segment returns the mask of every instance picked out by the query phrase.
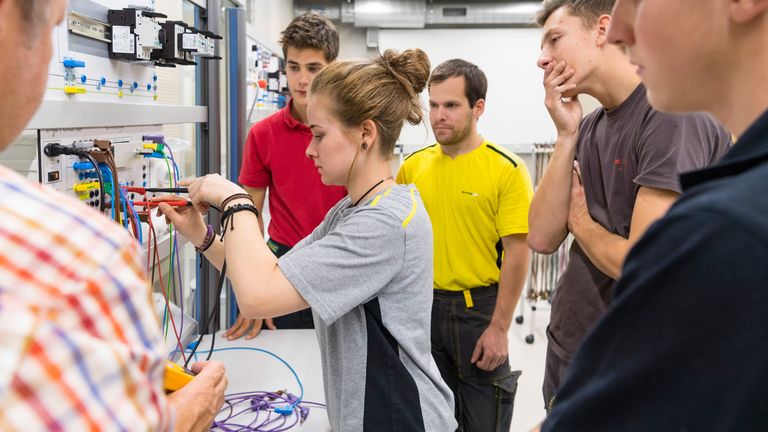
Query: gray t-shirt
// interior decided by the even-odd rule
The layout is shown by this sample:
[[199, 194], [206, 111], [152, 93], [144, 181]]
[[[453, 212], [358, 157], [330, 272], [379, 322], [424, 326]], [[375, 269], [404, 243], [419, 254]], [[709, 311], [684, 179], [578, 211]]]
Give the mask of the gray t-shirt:
[[331, 427], [335, 431], [456, 431], [452, 393], [442, 379], [431, 354], [430, 334], [433, 279], [433, 244], [431, 224], [415, 185], [398, 185], [354, 208], [348, 196], [330, 210], [321, 224], [279, 261], [279, 267], [312, 308], [321, 352], [326, 399]]
[[[591, 217], [611, 233], [628, 238], [636, 196], [640, 186], [681, 192], [678, 175], [683, 172], [703, 168], [717, 161], [731, 145], [731, 135], [708, 114], [676, 115], [661, 113], [653, 109], [648, 102], [644, 85], [640, 84], [622, 104], [610, 111], [601, 108], [589, 114], [582, 122], [579, 133], [576, 156], [580, 166], [587, 204]], [[550, 349], [563, 360], [569, 362], [585, 335], [602, 315], [612, 299], [613, 280], [596, 268], [575, 241], [569, 252], [569, 262], [558, 283], [553, 302], [548, 335]]]

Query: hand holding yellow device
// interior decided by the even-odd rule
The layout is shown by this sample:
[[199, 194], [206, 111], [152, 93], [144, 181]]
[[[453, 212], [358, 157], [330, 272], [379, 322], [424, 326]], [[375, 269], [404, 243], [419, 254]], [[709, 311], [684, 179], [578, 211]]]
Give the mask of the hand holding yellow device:
[[195, 374], [190, 370], [178, 364], [168, 361], [167, 361], [165, 366], [164, 385], [166, 392], [172, 392], [181, 388], [192, 380]]

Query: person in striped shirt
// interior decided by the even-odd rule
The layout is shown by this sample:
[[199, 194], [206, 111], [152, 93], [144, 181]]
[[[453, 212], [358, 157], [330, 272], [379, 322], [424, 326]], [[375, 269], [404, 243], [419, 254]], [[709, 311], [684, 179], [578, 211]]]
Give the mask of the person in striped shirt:
[[[223, 401], [226, 380], [222, 364], [214, 362], [193, 365], [197, 376], [182, 389], [167, 396], [163, 390], [164, 359], [159, 326], [151, 305], [149, 286], [136, 242], [123, 230], [92, 209], [71, 198], [32, 183], [0, 165], [0, 361], [0, 431], [26, 430], [76, 431], [97, 430], [207, 430]], [[64, 17], [66, 0], [0, 0], [0, 47], [5, 63], [0, 70], [0, 89], [4, 99], [0, 107], [0, 150], [5, 150], [25, 126], [42, 101], [52, 52], [51, 31]]]

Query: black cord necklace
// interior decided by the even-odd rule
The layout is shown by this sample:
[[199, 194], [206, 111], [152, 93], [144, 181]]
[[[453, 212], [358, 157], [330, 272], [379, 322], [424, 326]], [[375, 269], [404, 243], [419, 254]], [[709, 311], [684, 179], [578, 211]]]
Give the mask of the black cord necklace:
[[355, 207], [372, 191], [377, 187], [387, 180], [392, 179], [392, 177], [391, 176], [380, 180], [380, 181], [375, 184], [360, 197], [352, 206]]

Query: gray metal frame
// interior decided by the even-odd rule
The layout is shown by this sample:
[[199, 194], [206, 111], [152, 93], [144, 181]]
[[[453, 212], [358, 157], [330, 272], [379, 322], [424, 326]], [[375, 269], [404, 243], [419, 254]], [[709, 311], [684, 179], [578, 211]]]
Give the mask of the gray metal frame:
[[[218, 64], [205, 61], [198, 65], [198, 105], [204, 105], [208, 107], [207, 123], [200, 124], [198, 132], [199, 136], [198, 161], [198, 175], [204, 175], [212, 173], [219, 173], [221, 165], [221, 145], [220, 141], [221, 131], [220, 114], [221, 110], [220, 101], [220, 74]], [[216, 303], [219, 273], [215, 267], [202, 257], [197, 258], [202, 261], [197, 279], [198, 299], [197, 319], [201, 326], [200, 333], [207, 333], [216, 332], [219, 328], [218, 321], [212, 320], [204, 330], [202, 326], [211, 314]], [[208, 0], [206, 9], [201, 9], [199, 17], [200, 21], [195, 27], [204, 29], [220, 35], [220, 0]], [[215, 227], [220, 226], [219, 215], [209, 211], [207, 222]]]
[[149, 106], [141, 104], [121, 104], [87, 101], [50, 100], [44, 101], [26, 128], [31, 129], [61, 129], [149, 125], [156, 124], [173, 124], [196, 123], [208, 121], [208, 109], [204, 106], [153, 105]]
[[[227, 62], [227, 127], [228, 147], [227, 151], [228, 163], [228, 176], [231, 181], [237, 182], [243, 155], [247, 131], [246, 114], [246, 87], [247, 57], [245, 49], [246, 33], [246, 10], [241, 8], [225, 8], [227, 27], [227, 33], [225, 37], [227, 54], [225, 58]], [[225, 324], [230, 327], [236, 320], [238, 309], [233, 288], [228, 283], [225, 313]]]

